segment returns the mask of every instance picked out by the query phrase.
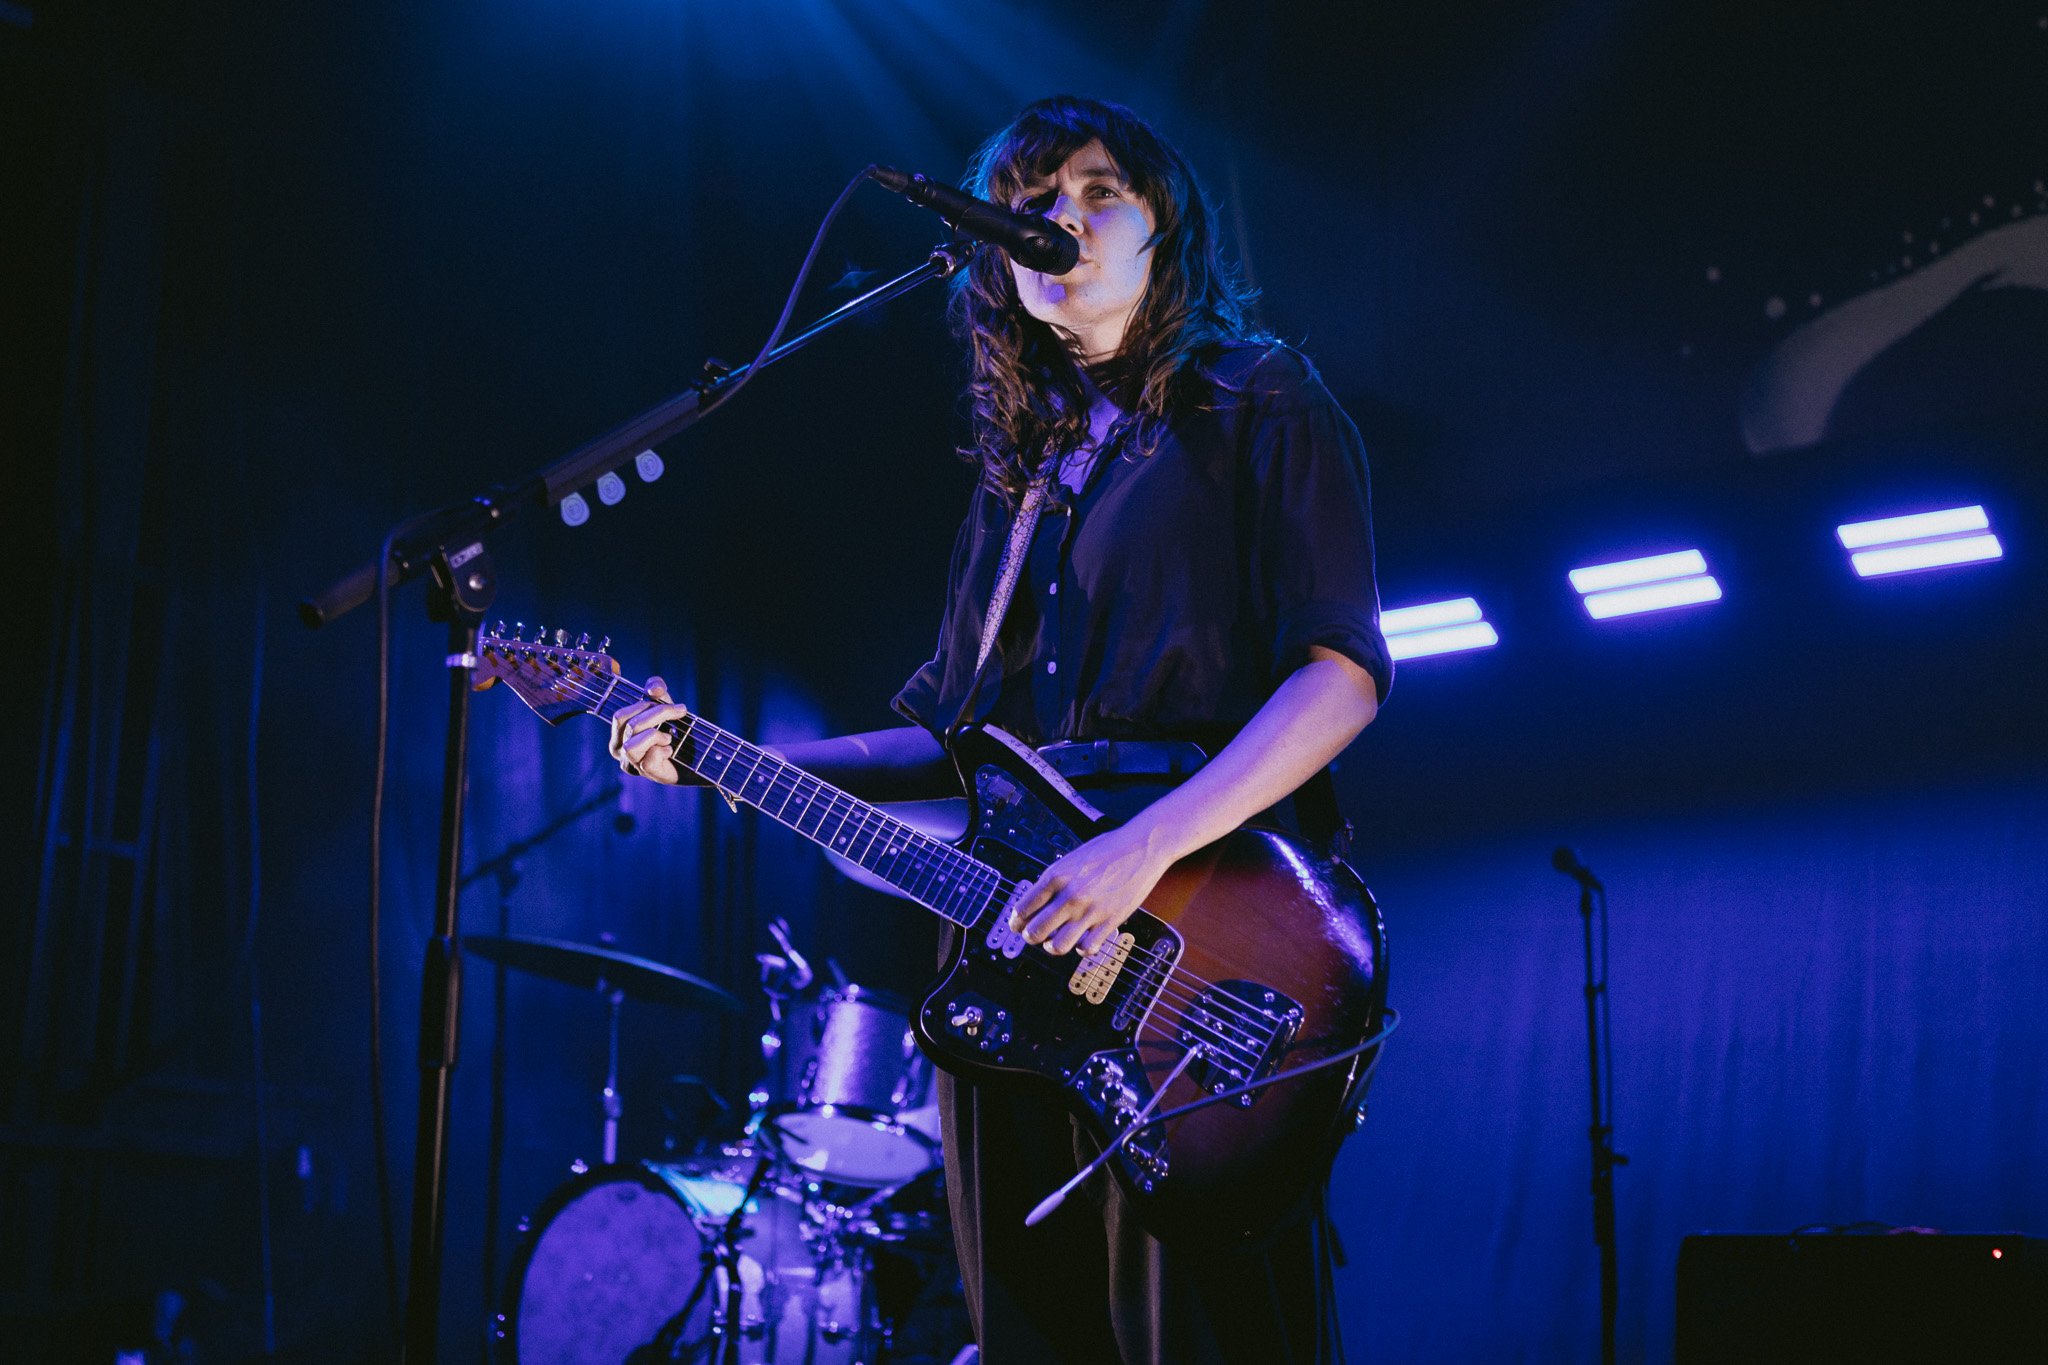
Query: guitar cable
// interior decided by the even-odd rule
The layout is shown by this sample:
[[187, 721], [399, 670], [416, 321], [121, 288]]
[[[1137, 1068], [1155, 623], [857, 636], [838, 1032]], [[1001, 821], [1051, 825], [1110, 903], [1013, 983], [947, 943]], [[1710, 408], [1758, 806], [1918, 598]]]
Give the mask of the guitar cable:
[[[1354, 1057], [1384, 1041], [1400, 1024], [1400, 1012], [1391, 1006], [1383, 1008], [1383, 1024], [1359, 1043], [1323, 1058], [1279, 1071], [1270, 1076], [1181, 1105], [1152, 1117], [1141, 1124], [1134, 1124], [1130, 1132], [1149, 1127], [1213, 1104], [1225, 1102], [1286, 1080], [1294, 1079]], [[1381, 1059], [1375, 1055], [1353, 1088], [1354, 1093], [1363, 1094]]]
[[[1102, 1167], [1138, 1132], [1210, 1105], [1226, 1102], [1275, 1084], [1300, 1077], [1350, 1059], [1383, 1043], [1400, 1025], [1400, 1011], [1391, 1007], [1383, 1007], [1383, 1023], [1361, 1042], [1320, 1059], [1283, 1070], [1238, 1087], [1209, 1095], [1140, 1120], [1123, 1129], [1095, 1158], [1027, 1214], [1024, 1226], [1034, 1226], [1057, 1208], [1069, 1194]], [[1186, 1051], [1151, 1102], [1155, 1103], [1201, 1049], [1199, 1045]], [[1374, 1056], [1350, 1092], [1362, 1097], [1384, 1054], [1383, 1050]]]

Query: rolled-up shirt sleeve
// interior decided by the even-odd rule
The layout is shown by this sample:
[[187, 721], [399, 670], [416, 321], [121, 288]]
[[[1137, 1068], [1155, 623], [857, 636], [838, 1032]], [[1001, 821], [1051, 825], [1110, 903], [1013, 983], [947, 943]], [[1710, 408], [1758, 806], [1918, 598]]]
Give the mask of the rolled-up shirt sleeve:
[[1308, 661], [1312, 646], [1324, 646], [1353, 660], [1373, 677], [1379, 699], [1387, 699], [1394, 668], [1380, 625], [1368, 475], [1362, 441], [1357, 430], [1305, 359], [1291, 350], [1276, 348], [1256, 369], [1252, 378], [1259, 418], [1249, 428], [1248, 582], [1270, 640], [1274, 685]]

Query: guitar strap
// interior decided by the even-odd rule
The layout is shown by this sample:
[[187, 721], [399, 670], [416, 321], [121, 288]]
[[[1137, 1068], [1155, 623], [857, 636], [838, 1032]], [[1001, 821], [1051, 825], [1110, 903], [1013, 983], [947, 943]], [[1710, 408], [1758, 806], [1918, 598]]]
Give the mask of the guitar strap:
[[962, 700], [946, 730], [946, 741], [949, 747], [953, 737], [972, 716], [976, 699], [984, 682], [999, 630], [1020, 578], [1032, 533], [1037, 523], [1048, 493], [1048, 476], [1042, 473], [1026, 489], [1010, 529], [998, 571], [997, 581], [981, 629], [976, 667]]
[[975, 679], [977, 683], [991, 653], [1021, 574], [1032, 533], [1037, 523], [1048, 493], [1048, 476], [1042, 474], [1027, 487], [1010, 529], [994, 589], [981, 629]]
[[[990, 602], [982, 623], [975, 673], [948, 733], [954, 732], [972, 714], [973, 704], [984, 681], [989, 660], [1027, 558], [1029, 544], [1048, 496], [1049, 474], [1041, 473], [1026, 488], [1008, 535]], [[1345, 816], [1338, 799], [1332, 767], [1325, 767], [1310, 777], [1293, 796], [1295, 815], [1303, 835], [1329, 856], [1341, 861], [1348, 858], [1355, 827]]]

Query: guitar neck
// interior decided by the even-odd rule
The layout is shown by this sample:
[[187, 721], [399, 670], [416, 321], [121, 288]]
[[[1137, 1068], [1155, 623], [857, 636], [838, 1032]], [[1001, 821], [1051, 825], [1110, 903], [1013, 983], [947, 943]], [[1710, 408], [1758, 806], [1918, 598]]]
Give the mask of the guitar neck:
[[[730, 800], [747, 804], [813, 842], [863, 867], [906, 896], [954, 923], [968, 927], [981, 919], [993, 903], [1007, 897], [1008, 883], [995, 869], [696, 715], [665, 724], [675, 763], [714, 786]], [[591, 712], [608, 723], [620, 710], [648, 699], [642, 688], [620, 677]]]

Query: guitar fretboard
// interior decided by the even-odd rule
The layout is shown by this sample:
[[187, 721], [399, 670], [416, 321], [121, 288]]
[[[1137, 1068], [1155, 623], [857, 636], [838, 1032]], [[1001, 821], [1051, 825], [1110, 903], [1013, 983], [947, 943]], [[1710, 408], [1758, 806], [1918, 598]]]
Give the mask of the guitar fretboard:
[[[971, 926], [983, 917], [995, 901], [1007, 898], [1008, 882], [991, 867], [694, 714], [662, 727], [671, 735], [675, 761], [735, 800], [745, 802], [783, 825], [878, 876], [901, 893], [960, 926]], [[594, 710], [600, 719], [610, 721], [622, 708], [648, 699], [640, 687], [620, 678]]]

